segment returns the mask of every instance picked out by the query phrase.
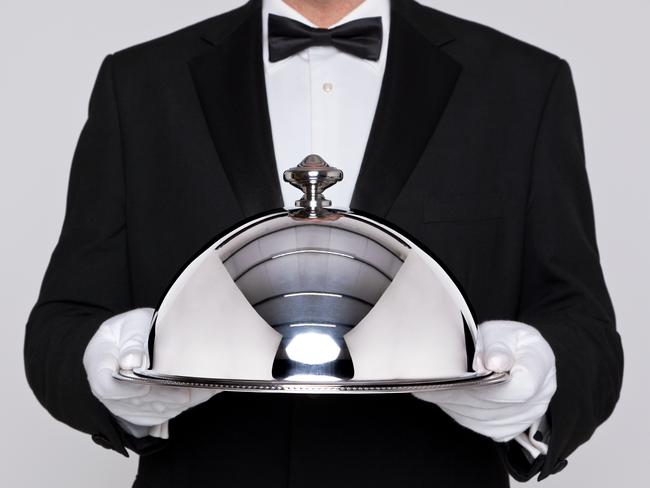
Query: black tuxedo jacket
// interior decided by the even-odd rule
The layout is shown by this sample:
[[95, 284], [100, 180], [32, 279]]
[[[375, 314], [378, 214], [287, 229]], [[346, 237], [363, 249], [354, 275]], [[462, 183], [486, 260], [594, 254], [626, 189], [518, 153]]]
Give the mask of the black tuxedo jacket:
[[[513, 443], [500, 445], [460, 427], [437, 408], [410, 395], [317, 396], [222, 393], [170, 422], [170, 440], [134, 439], [120, 430], [109, 413], [91, 394], [81, 361], [85, 347], [99, 325], [110, 316], [136, 307], [155, 306], [179, 267], [212, 237], [246, 217], [282, 206], [264, 85], [260, 2], [253, 1], [238, 9], [107, 57], [101, 67], [72, 165], [65, 223], [26, 330], [25, 359], [28, 380], [37, 397], [55, 418], [91, 435], [97, 443], [126, 454], [125, 446], [141, 454], [136, 487], [218, 486], [223, 487], [507, 487], [509, 470], [518, 479], [551, 475], [566, 464], [565, 458], [609, 416], [618, 398], [622, 373], [622, 351], [599, 262], [577, 104], [569, 66], [562, 59], [483, 26], [424, 7], [410, 0], [394, 0], [386, 70], [377, 111], [351, 206], [394, 223], [432, 249], [452, 271], [472, 303], [478, 319], [516, 319], [536, 326], [550, 343], [557, 357], [558, 387], [550, 408], [551, 436], [549, 453], [531, 465]], [[280, 161], [287, 168], [298, 161]]]

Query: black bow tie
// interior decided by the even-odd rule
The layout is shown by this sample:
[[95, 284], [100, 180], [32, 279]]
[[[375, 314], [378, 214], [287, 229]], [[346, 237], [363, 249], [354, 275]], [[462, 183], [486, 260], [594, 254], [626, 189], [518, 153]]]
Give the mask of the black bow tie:
[[382, 43], [382, 24], [381, 17], [365, 18], [352, 21], [331, 29], [313, 28], [290, 18], [269, 14], [268, 25], [269, 60], [274, 63], [313, 46], [332, 46], [343, 52], [362, 58], [377, 61], [380, 55]]

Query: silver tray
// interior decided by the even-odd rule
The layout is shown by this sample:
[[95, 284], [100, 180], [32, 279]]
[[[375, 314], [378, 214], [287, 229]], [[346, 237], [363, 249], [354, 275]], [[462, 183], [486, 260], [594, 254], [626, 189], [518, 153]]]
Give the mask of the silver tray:
[[385, 393], [409, 393], [421, 391], [463, 389], [462, 388], [500, 384], [508, 381], [510, 377], [509, 373], [475, 372], [460, 377], [413, 380], [387, 380], [365, 381], [355, 380], [319, 382], [277, 381], [272, 380], [262, 381], [227, 379], [199, 378], [160, 374], [150, 370], [134, 369], [136, 370], [122, 370], [114, 374], [115, 378], [121, 381], [134, 382], [142, 384], [178, 387], [186, 387], [212, 389], [228, 391], [292, 393], [335, 393], [342, 394]]

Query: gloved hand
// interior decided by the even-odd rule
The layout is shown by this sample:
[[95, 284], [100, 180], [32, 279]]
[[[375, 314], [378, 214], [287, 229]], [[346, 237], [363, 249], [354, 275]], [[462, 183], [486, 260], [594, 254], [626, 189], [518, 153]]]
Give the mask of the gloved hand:
[[[480, 325], [473, 368], [478, 371], [510, 372], [511, 377], [509, 382], [495, 385], [471, 387], [457, 390], [446, 390], [412, 393], [418, 398], [436, 404], [461, 425], [498, 442], [506, 442], [515, 438], [521, 443], [525, 443], [529, 437], [522, 434], [532, 426], [537, 426], [547, 410], [550, 401], [556, 389], [556, 377], [555, 358], [550, 346], [536, 329], [523, 323], [511, 321], [489, 321]], [[530, 453], [540, 446], [524, 446]]]
[[119, 424], [128, 432], [138, 437], [149, 435], [162, 438], [168, 438], [168, 421], [182, 412], [211, 398], [219, 390], [198, 389], [138, 384], [116, 380], [112, 375], [119, 369], [133, 369], [139, 367], [149, 368], [148, 340], [154, 309], [140, 308], [112, 317], [102, 324], [90, 341], [84, 353], [83, 362], [92, 392], [108, 409], [117, 419]]

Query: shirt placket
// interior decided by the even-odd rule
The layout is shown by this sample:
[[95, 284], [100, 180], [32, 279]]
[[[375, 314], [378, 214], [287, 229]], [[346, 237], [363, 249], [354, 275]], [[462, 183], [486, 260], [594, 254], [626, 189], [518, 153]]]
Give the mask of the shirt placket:
[[336, 82], [333, 61], [334, 54], [331, 48], [315, 47], [308, 49], [310, 74], [311, 133], [311, 152], [321, 155], [326, 161], [337, 158], [336, 150], [337, 144], [336, 137], [337, 103]]

